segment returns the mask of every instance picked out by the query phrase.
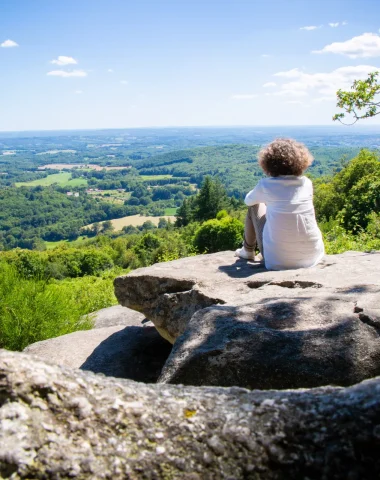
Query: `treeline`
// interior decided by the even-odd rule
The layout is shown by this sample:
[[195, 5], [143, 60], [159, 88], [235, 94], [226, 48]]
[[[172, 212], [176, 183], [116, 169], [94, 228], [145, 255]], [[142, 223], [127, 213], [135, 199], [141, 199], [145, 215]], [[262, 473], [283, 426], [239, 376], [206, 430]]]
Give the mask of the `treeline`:
[[136, 208], [132, 206], [113, 204], [94, 199], [82, 192], [77, 196], [69, 196], [53, 187], [39, 187], [29, 188], [24, 187], [20, 188], [6, 188], [0, 191], [0, 249], [3, 250], [17, 247], [33, 249], [41, 247], [41, 241], [56, 241], [64, 239], [74, 239], [79, 235], [81, 227], [91, 223], [136, 214]]

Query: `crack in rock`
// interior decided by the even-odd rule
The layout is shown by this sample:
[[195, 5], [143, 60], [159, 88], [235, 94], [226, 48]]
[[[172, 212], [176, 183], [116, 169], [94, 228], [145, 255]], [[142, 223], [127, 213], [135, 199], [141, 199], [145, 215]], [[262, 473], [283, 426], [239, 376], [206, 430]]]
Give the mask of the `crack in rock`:
[[310, 288], [321, 288], [323, 285], [316, 282], [308, 281], [298, 281], [294, 280], [280, 281], [263, 281], [257, 280], [259, 281], [252, 281], [247, 283], [247, 286], [252, 289], [256, 289], [260, 288], [264, 286], [276, 286], [293, 289], [294, 288], [299, 288], [303, 289]]

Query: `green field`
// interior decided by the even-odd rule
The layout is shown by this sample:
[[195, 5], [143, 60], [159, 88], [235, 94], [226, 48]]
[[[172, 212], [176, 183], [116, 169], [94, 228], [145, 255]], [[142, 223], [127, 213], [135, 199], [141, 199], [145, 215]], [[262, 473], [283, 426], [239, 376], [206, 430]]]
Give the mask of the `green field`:
[[140, 177], [144, 180], [154, 180], [169, 179], [173, 177], [173, 175], [169, 174], [165, 175], [140, 175]]
[[62, 245], [68, 244], [73, 247], [77, 246], [81, 246], [79, 245], [84, 242], [83, 241], [88, 239], [89, 238], [85, 236], [81, 236], [76, 239], [71, 241], [69, 240], [62, 240], [53, 242], [45, 241], [45, 245], [48, 250], [58, 247]]
[[71, 179], [72, 175], [70, 172], [61, 172], [61, 173], [49, 175], [47, 177], [40, 179], [28, 182], [21, 182], [15, 183], [15, 187], [28, 186], [26, 187], [43, 186], [49, 186], [55, 184], [62, 186], [72, 187], [85, 186], [87, 185], [87, 180], [83, 178], [79, 178]]
[[177, 211], [178, 207], [170, 207], [165, 209], [165, 216], [175, 216]]

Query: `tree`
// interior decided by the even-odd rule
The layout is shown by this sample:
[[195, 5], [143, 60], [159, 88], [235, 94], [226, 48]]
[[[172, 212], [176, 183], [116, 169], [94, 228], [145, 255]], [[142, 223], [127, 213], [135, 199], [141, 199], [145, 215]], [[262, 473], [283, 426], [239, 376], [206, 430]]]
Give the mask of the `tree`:
[[102, 232], [105, 233], [109, 233], [113, 231], [114, 229], [114, 227], [111, 221], [109, 220], [102, 222]]
[[242, 223], [237, 219], [227, 216], [220, 220], [214, 219], [207, 221], [200, 226], [195, 233], [194, 240], [194, 245], [199, 253], [212, 253], [225, 250], [233, 250], [241, 245], [243, 237], [244, 227]]
[[351, 125], [362, 119], [373, 117], [380, 114], [380, 99], [375, 97], [380, 93], [379, 72], [376, 71], [368, 74], [368, 78], [364, 80], [355, 80], [351, 87], [351, 91], [338, 90], [337, 95], [337, 107], [343, 109], [345, 113], [339, 113], [334, 115], [333, 120], [345, 124], [342, 120], [349, 116], [354, 120], [347, 125]]
[[210, 176], [206, 176], [202, 184], [199, 194], [197, 195], [194, 215], [196, 220], [203, 221], [215, 218], [218, 212], [223, 209], [228, 205], [228, 198], [225, 190], [219, 178], [212, 179]]

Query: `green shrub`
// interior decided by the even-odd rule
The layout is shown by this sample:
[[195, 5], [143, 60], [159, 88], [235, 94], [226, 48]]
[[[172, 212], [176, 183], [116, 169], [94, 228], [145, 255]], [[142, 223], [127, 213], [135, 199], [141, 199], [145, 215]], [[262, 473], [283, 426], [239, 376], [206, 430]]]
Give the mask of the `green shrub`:
[[59, 336], [79, 330], [91, 329], [93, 320], [86, 314], [117, 303], [113, 293], [112, 278], [101, 278], [87, 277], [83, 279], [67, 280], [62, 282], [31, 279], [25, 278], [19, 274], [14, 266], [0, 262], [0, 347], [12, 350], [22, 350], [31, 343]]
[[241, 245], [244, 231], [244, 226], [239, 220], [229, 217], [225, 217], [220, 220], [215, 219], [206, 221], [196, 230], [194, 238], [194, 245], [198, 252], [203, 253], [211, 253], [226, 250], [233, 250], [237, 248]]

